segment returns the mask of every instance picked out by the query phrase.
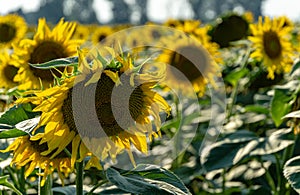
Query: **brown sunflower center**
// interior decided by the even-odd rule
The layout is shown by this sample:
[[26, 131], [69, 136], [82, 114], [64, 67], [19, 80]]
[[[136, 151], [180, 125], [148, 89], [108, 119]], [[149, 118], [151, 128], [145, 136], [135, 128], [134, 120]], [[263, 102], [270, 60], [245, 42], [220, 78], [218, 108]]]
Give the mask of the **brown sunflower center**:
[[[63, 46], [59, 43], [52, 41], [45, 41], [41, 43], [32, 51], [30, 58], [29, 63], [33, 64], [37, 64], [46, 62], [55, 59], [68, 57], [68, 55]], [[60, 71], [63, 72], [64, 68], [62, 67], [57, 68], [59, 71], [55, 69], [42, 69], [34, 68], [30, 66], [31, 69], [34, 75], [34, 76], [39, 77], [43, 80], [49, 81], [52, 82], [54, 78], [53, 74], [57, 76], [60, 76], [59, 70]]]
[[[35, 141], [28, 140], [31, 142], [31, 146], [39, 153], [40, 153], [44, 152], [48, 150], [48, 146], [47, 143], [40, 144], [39, 145], [40, 141], [41, 140]], [[67, 153], [63, 151], [61, 152], [57, 155], [56, 154], [55, 158], [64, 158], [69, 157]], [[54, 154], [56, 150], [52, 151], [49, 155], [48, 153], [47, 157], [51, 157], [52, 155], [53, 154]], [[67, 149], [71, 149], [69, 144], [67, 147]]]
[[102, 35], [99, 35], [98, 40], [98, 42], [100, 42], [106, 38], [108, 36], [104, 34], [100, 34]]
[[269, 57], [273, 59], [279, 57], [281, 54], [282, 50], [282, 46], [281, 46], [279, 38], [277, 33], [273, 31], [268, 31], [263, 34], [263, 43], [264, 49], [266, 53], [268, 56]]
[[16, 33], [16, 29], [12, 26], [8, 24], [4, 23], [2, 24], [0, 24], [0, 42], [4, 42], [5, 43], [10, 41], [15, 37]]
[[[112, 104], [112, 92], [116, 84], [106, 74], [102, 74], [98, 82], [96, 87], [95, 98], [95, 106], [87, 109], [96, 109], [97, 118], [107, 136], [116, 136], [120, 133], [124, 131], [125, 128], [134, 125], [130, 121], [135, 120], [140, 116], [144, 103], [143, 99], [144, 95], [142, 89], [139, 87], [135, 88], [130, 95], [129, 102], [129, 112], [132, 118], [128, 118], [124, 113], [128, 112], [128, 108], [124, 108], [125, 103], [124, 103], [122, 98], [122, 94], [120, 94], [120, 99]], [[67, 97], [64, 101], [62, 109], [63, 114], [65, 122], [71, 130], [77, 131], [73, 115], [72, 106], [72, 88], [69, 92]], [[117, 107], [118, 114], [116, 119], [113, 112], [113, 111], [112, 106]], [[128, 86], [126, 82], [122, 82], [123, 84], [117, 87], [124, 87], [124, 90], [119, 91], [128, 91], [126, 85]], [[86, 134], [89, 136], [98, 136], [102, 134], [95, 134], [91, 132]], [[84, 111], [87, 113], [93, 112], [93, 110]], [[89, 90], [88, 87], [83, 91]], [[124, 128], [123, 124], [126, 124], [126, 127]], [[123, 123], [120, 127], [119, 123]], [[129, 79], [128, 82], [129, 85]]]
[[16, 67], [12, 65], [6, 65], [4, 68], [3, 73], [4, 71], [4, 75], [8, 81], [13, 82], [14, 82], [13, 80], [19, 69]]
[[[198, 48], [194, 46], [187, 46], [179, 48], [177, 51], [172, 51], [171, 54], [169, 64], [177, 68], [180, 72], [184, 74], [189, 81], [193, 81], [198, 78], [203, 76], [202, 75], [200, 71], [205, 71], [207, 68], [208, 64], [207, 60], [207, 56], [204, 55], [203, 51]], [[179, 74], [175, 72], [175, 70], [171, 69], [171, 72], [175, 75]], [[177, 78], [180, 80], [181, 76]]]

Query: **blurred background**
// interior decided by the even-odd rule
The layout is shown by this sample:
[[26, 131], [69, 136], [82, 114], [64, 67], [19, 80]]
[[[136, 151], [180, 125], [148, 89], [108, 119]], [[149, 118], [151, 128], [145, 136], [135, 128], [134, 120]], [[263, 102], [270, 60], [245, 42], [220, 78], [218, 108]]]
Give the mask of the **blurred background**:
[[24, 17], [28, 24], [37, 24], [38, 18], [43, 17], [47, 18], [47, 22], [57, 23], [61, 16], [70, 21], [75, 20], [84, 24], [98, 23], [103, 24], [120, 24], [129, 23], [137, 25], [146, 23], [148, 21], [161, 23], [170, 18], [177, 19], [199, 19], [203, 22], [212, 22], [215, 18], [228, 11], [234, 11], [238, 13], [242, 13], [246, 11], [252, 11], [255, 20], [260, 15], [277, 16], [282, 15], [286, 15], [292, 20], [296, 21], [300, 19], [300, 13], [298, 10], [297, 2], [300, 2], [299, 0], [238, 0], [189, 0], [142, 0], [8, 0], [0, 0], [0, 14], [16, 13]]

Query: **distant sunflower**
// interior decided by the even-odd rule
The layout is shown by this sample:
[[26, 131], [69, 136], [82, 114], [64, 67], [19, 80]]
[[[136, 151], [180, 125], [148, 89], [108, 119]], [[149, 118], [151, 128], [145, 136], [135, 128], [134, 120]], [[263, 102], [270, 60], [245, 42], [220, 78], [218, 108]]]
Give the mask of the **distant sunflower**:
[[27, 25], [24, 19], [20, 16], [13, 14], [8, 14], [10, 15], [0, 16], [0, 49], [3, 48], [10, 48], [14, 42], [15, 43], [16, 43], [25, 36], [27, 29]]
[[47, 150], [47, 143], [40, 144], [39, 141], [31, 141], [29, 136], [23, 136], [18, 138], [4, 150], [1, 150], [1, 152], [8, 152], [13, 151], [14, 155], [11, 164], [17, 167], [25, 167], [26, 171], [25, 172], [25, 178], [27, 178], [34, 170], [37, 167], [41, 168], [44, 171], [41, 174], [42, 178], [41, 182], [41, 186], [43, 186], [48, 175], [52, 174], [54, 170], [57, 170], [59, 176], [62, 182], [65, 177], [72, 171], [71, 161], [67, 154], [63, 150], [60, 154], [53, 158], [49, 158], [49, 156], [44, 156], [40, 154], [44, 152], [43, 151]]
[[[34, 93], [33, 96], [23, 98], [16, 100], [16, 104], [31, 103], [36, 106], [33, 111], [41, 113], [40, 120], [37, 127], [32, 133], [33, 134], [30, 138], [26, 137], [19, 138], [10, 146], [2, 152], [13, 151], [14, 155], [12, 163], [21, 166], [27, 166], [26, 177], [33, 171], [34, 167], [39, 167], [43, 170], [44, 180], [47, 175], [52, 173], [54, 169], [58, 170], [61, 178], [65, 176], [74, 169], [74, 162], [81, 161], [88, 156], [92, 157], [86, 167], [94, 166], [101, 170], [99, 160], [103, 160], [109, 156], [114, 160], [119, 152], [125, 149], [130, 153], [130, 148], [132, 144], [143, 153], [147, 153], [147, 135], [150, 139], [158, 134], [160, 125], [159, 112], [162, 110], [169, 112], [170, 108], [166, 102], [162, 97], [152, 90], [154, 84], [154, 80], [152, 76], [133, 74], [132, 59], [126, 60], [120, 57], [116, 57], [121, 66], [104, 68], [99, 60], [93, 60], [92, 67], [87, 62], [82, 53], [80, 53], [80, 63], [79, 70], [81, 74], [75, 77], [64, 78], [63, 83], [48, 89]], [[81, 104], [80, 110], [84, 113], [81, 117], [91, 117], [85, 115], [88, 112], [92, 112], [95, 107], [97, 116], [97, 123], [100, 123], [104, 131], [102, 133], [100, 129], [90, 129], [86, 128], [86, 132], [79, 132], [75, 123], [72, 99], [73, 92], [78, 86], [84, 88], [80, 91], [83, 95], [94, 85], [96, 85], [95, 104], [91, 107], [87, 107], [84, 100], [78, 100]], [[111, 97], [112, 91], [115, 86], [119, 87], [132, 86], [133, 93], [130, 95], [129, 110], [131, 117], [135, 120], [134, 124], [128, 124], [128, 129], [124, 129], [119, 126], [112, 112], [112, 106]], [[133, 88], [132, 82], [140, 82], [146, 80], [151, 83], [137, 85], [137, 88]], [[156, 131], [152, 130], [152, 122], [148, 116], [152, 116], [156, 127]], [[122, 121], [130, 121], [124, 115], [120, 115]], [[41, 127], [45, 127], [43, 133], [36, 130]], [[121, 74], [125, 74], [125, 80], [120, 78]], [[124, 106], [124, 102], [120, 102], [117, 106]], [[74, 84], [75, 78], [78, 83]], [[120, 98], [124, 95], [120, 93]], [[69, 151], [69, 157], [66, 151]], [[90, 153], [96, 151], [95, 154]]]
[[[206, 84], [213, 83], [213, 76], [219, 71], [219, 67], [207, 50], [203, 46], [195, 43], [200, 43], [196, 40], [181, 37], [175, 38], [175, 36], [173, 41], [169, 39], [166, 41], [169, 49], [164, 49], [161, 55], [157, 59], [158, 62], [168, 63], [167, 68], [166, 79], [168, 87], [178, 89], [187, 94], [191, 92], [187, 89], [188, 84], [192, 84], [193, 88], [192, 93], [198, 94], [198, 96], [202, 96], [205, 90]], [[174, 72], [173, 68], [177, 69], [181, 73], [185, 76], [185, 79], [180, 77], [179, 73]]]
[[86, 41], [88, 40], [90, 33], [89, 29], [86, 25], [80, 24], [78, 23], [75, 29], [74, 33], [72, 37], [72, 39], [78, 39]]
[[11, 60], [10, 55], [6, 52], [2, 52], [0, 55], [0, 88], [3, 88], [8, 89], [17, 86], [18, 83], [14, 81], [14, 78], [18, 71], [18, 68], [11, 64], [10, 65]]
[[279, 18], [273, 18], [272, 20], [266, 16], [263, 23], [263, 20], [261, 16], [257, 24], [251, 24], [250, 27], [252, 34], [248, 39], [253, 42], [253, 47], [256, 50], [249, 56], [262, 62], [267, 69], [268, 73], [268, 78], [274, 79], [274, 73], [278, 74], [281, 73], [290, 71], [293, 63], [293, 49], [290, 40], [292, 27], [284, 25], [286, 21], [283, 17]]
[[95, 30], [95, 32], [94, 30], [92, 36], [91, 40], [92, 38], [92, 42], [95, 46], [96, 45], [102, 41], [110, 35], [114, 33], [114, 32], [113, 28], [109, 26], [104, 25], [102, 26], [98, 26]]
[[27, 39], [22, 40], [19, 44], [14, 47], [14, 53], [12, 57], [14, 58], [14, 63], [19, 69], [18, 73], [13, 80], [20, 83], [19, 89], [41, 89], [41, 83], [43, 88], [47, 88], [52, 85], [55, 77], [56, 76], [60, 77], [60, 72], [64, 72], [64, 68], [50, 69], [44, 70], [31, 67], [28, 63], [33, 64], [37, 64], [46, 62], [54, 59], [70, 57], [76, 54], [76, 48], [84, 41], [79, 39], [75, 40], [71, 38], [76, 26], [76, 23], [66, 22], [62, 19], [59, 22], [52, 30], [50, 30], [44, 18], [40, 19], [38, 24], [37, 31], [34, 36], [33, 40]]

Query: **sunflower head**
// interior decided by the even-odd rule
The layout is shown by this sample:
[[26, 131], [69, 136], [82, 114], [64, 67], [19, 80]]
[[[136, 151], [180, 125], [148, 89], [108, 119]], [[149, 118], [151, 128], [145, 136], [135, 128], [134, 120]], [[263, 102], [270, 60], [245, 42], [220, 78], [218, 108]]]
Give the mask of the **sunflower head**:
[[[33, 112], [40, 112], [40, 119], [37, 126], [31, 133], [31, 137], [25, 136], [19, 138], [3, 152], [13, 151], [14, 155], [12, 163], [18, 166], [26, 166], [26, 177], [37, 167], [41, 168], [44, 179], [56, 169], [62, 179], [72, 171], [76, 161], [83, 161], [87, 156], [91, 157], [85, 168], [93, 166], [101, 170], [100, 160], [105, 160], [109, 155], [113, 160], [124, 149], [130, 153], [132, 144], [141, 152], [147, 153], [147, 137], [151, 139], [159, 134], [160, 122], [159, 111], [169, 112], [170, 108], [164, 99], [156, 92], [152, 90], [155, 84], [161, 77], [137, 73], [140, 68], [134, 68], [134, 60], [129, 56], [115, 54], [111, 48], [107, 48], [107, 53], [112, 55], [110, 59], [101, 57], [98, 51], [88, 57], [79, 51], [79, 63], [78, 72], [73, 76], [64, 78], [55, 86], [41, 91], [35, 90], [30, 96], [17, 99], [16, 104], [31, 103], [34, 107]], [[117, 92], [114, 96], [113, 90], [117, 88]], [[153, 122], [156, 129], [151, 128]]]
[[0, 16], [0, 48], [9, 48], [13, 45], [12, 44], [18, 43], [18, 41], [24, 37], [27, 30], [27, 25], [24, 19], [20, 16], [13, 14], [8, 14], [10, 15]]
[[13, 57], [14, 59], [14, 63], [19, 69], [18, 73], [14, 79], [15, 81], [20, 83], [19, 88], [22, 89], [41, 89], [41, 83], [43, 88], [47, 88], [53, 84], [55, 77], [60, 77], [62, 72], [71, 70], [70, 68], [64, 69], [65, 68], [49, 69], [44, 69], [34, 68], [28, 64], [38, 64], [46, 62], [54, 59], [70, 57], [76, 54], [77, 48], [84, 40], [80, 40], [70, 39], [76, 27], [76, 23], [69, 22], [65, 22], [62, 18], [57, 25], [51, 30], [46, 23], [46, 20], [43, 18], [39, 20], [37, 31], [32, 39], [26, 39], [22, 40], [19, 44], [14, 47], [14, 51]]
[[102, 41], [103, 41], [110, 35], [114, 33], [114, 31], [112, 27], [108, 26], [100, 26], [96, 28], [92, 35], [92, 42], [95, 46], [96, 45]]
[[264, 17], [264, 22], [261, 16], [257, 24], [251, 24], [250, 27], [252, 35], [248, 39], [253, 42], [253, 46], [254, 52], [249, 56], [261, 62], [266, 68], [269, 74], [268, 75], [269, 78], [274, 79], [274, 73], [278, 74], [288, 72], [291, 68], [293, 61], [293, 50], [290, 39], [291, 39], [291, 26], [285, 25], [285, 20], [283, 17], [270, 19], [269, 17]]
[[8, 89], [17, 86], [18, 83], [14, 81], [14, 77], [15, 77], [18, 71], [18, 68], [11, 64], [11, 59], [10, 55], [6, 52], [2, 52], [0, 55], [0, 88], [3, 88]]
[[[178, 37], [174, 39], [177, 41], [168, 39], [166, 44], [168, 49], [164, 49], [161, 55], [157, 59], [158, 62], [166, 63], [167, 67], [166, 82], [169, 87], [182, 91], [184, 94], [197, 93], [200, 97], [204, 93], [207, 83], [213, 83], [213, 75], [217, 73], [219, 69], [217, 64], [207, 50], [193, 38], [183, 38]], [[189, 85], [192, 85], [192, 89], [188, 90], [190, 88]]]
[[228, 47], [230, 46], [230, 42], [239, 40], [247, 36], [247, 35], [249, 28], [249, 24], [247, 20], [243, 17], [235, 13], [229, 13], [221, 17], [216, 20], [217, 21], [216, 23], [210, 31], [209, 33], [212, 38], [212, 41], [217, 43], [222, 47]]

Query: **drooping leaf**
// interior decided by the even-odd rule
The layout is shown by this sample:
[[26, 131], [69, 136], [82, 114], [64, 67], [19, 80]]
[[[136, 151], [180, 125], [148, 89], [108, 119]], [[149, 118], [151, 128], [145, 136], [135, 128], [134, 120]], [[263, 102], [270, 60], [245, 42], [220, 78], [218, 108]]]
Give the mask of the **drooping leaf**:
[[37, 125], [39, 121], [40, 117], [38, 112], [32, 112], [33, 107], [29, 104], [20, 104], [22, 105], [15, 106], [11, 108], [0, 117], [0, 139], [7, 138], [12, 138], [22, 136], [30, 133]]
[[116, 170], [112, 168], [108, 168], [106, 173], [107, 177], [108, 180], [122, 190], [132, 193], [149, 195], [152, 194], [162, 194], [160, 195], [167, 194], [173, 194], [164, 190], [153, 184], [149, 183], [146, 181], [141, 177], [137, 177], [123, 176]]
[[297, 192], [300, 194], [300, 156], [297, 156], [291, 159], [286, 162], [283, 169], [283, 173], [286, 178], [291, 185], [295, 190]]
[[201, 156], [201, 162], [206, 171], [210, 171], [223, 168], [227, 168], [237, 164], [243, 160], [252, 157], [257, 156], [261, 156], [275, 153], [280, 151], [292, 144], [294, 144], [294, 136], [291, 129], [282, 129], [274, 132], [268, 137], [261, 137], [261, 138], [254, 136], [252, 132], [248, 131], [248, 134], [246, 130], [236, 132], [226, 136], [221, 140], [211, 145]]
[[271, 102], [271, 115], [274, 122], [277, 127], [283, 122], [282, 118], [289, 112], [291, 108], [291, 104], [289, 103], [292, 99], [292, 97], [291, 96], [287, 94], [287, 90], [283, 89], [275, 89], [275, 92]]
[[265, 155], [272, 154], [278, 152], [295, 143], [294, 139], [294, 135], [292, 129], [279, 129], [281, 130], [277, 130], [274, 132], [268, 137], [258, 139], [259, 143], [260, 144], [257, 144], [256, 148], [251, 151], [250, 154], [252, 156], [261, 155]]
[[247, 156], [249, 156], [249, 154], [256, 145], [253, 142], [253, 145], [248, 145], [248, 144], [251, 140], [255, 140], [257, 138], [249, 137], [247, 140], [247, 137], [241, 137], [241, 139], [235, 139], [234, 141], [231, 139], [226, 139], [215, 143], [210, 146], [207, 151], [203, 149], [203, 153], [201, 156], [201, 162], [205, 170], [209, 172], [210, 171], [222, 168], [231, 167], [231, 166], [236, 164], [241, 160]]
[[76, 194], [76, 186], [74, 185], [69, 185], [71, 186], [57, 187], [52, 188], [53, 193], [59, 195], [72, 195]]
[[14, 128], [13, 129], [0, 131], [0, 139], [13, 138], [22, 136], [27, 135], [27, 133], [21, 130]]
[[243, 69], [235, 70], [228, 74], [224, 79], [225, 81], [229, 82], [232, 86], [236, 86], [240, 79], [244, 77], [249, 71], [248, 69], [244, 68]]
[[29, 64], [31, 67], [41, 69], [47, 69], [59, 67], [73, 66], [77, 64], [78, 64], [78, 58], [76, 55], [75, 57], [63, 58], [55, 59], [44, 63], [36, 64]]
[[150, 194], [190, 194], [188, 190], [179, 178], [173, 173], [167, 170], [154, 165], [147, 165], [141, 164], [143, 165], [138, 165], [135, 169], [128, 171], [112, 169], [112, 168], [108, 169], [107, 174], [107, 178], [115, 185], [122, 190], [133, 193]]
[[7, 187], [16, 193], [16, 194], [21, 195], [23, 194], [12, 184], [8, 181], [9, 175], [4, 175], [6, 176], [0, 176], [0, 186], [4, 186]]
[[289, 113], [283, 117], [283, 119], [288, 118], [300, 118], [300, 110], [296, 111]]
[[19, 123], [28, 119], [34, 118], [36, 116], [40, 114], [37, 112], [32, 112], [33, 106], [30, 104], [20, 104], [22, 105], [18, 105], [14, 106], [5, 112], [0, 118], [0, 124], [4, 124], [13, 126]]

